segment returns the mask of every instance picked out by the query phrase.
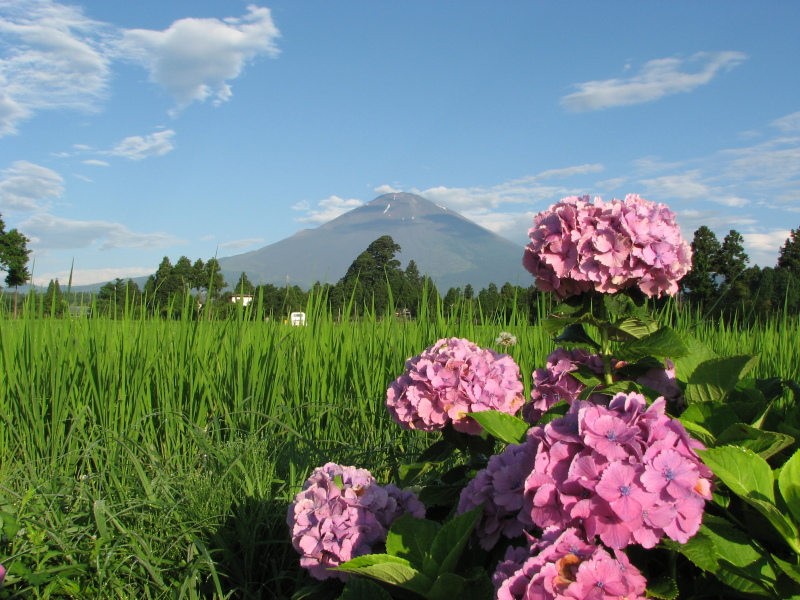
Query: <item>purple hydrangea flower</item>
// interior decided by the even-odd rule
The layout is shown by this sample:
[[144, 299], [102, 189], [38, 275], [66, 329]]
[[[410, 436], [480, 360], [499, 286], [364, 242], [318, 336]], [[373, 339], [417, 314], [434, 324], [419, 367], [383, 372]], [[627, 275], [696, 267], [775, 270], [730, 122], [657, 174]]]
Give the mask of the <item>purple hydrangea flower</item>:
[[498, 541], [501, 535], [511, 539], [523, 533], [523, 524], [518, 517], [523, 505], [524, 482], [529, 473], [533, 470], [538, 440], [533, 439], [521, 445], [510, 444], [499, 454], [493, 456], [489, 459], [487, 467], [479, 472], [462, 491], [458, 506], [458, 514], [462, 514], [484, 503], [483, 513], [476, 527], [480, 545], [486, 549], [492, 548]]
[[523, 548], [509, 548], [504, 561], [500, 563], [493, 577], [497, 600], [616, 600], [623, 598], [634, 600], [645, 597], [646, 580], [621, 551], [615, 550], [613, 556], [601, 546], [587, 543], [578, 530], [570, 528], [564, 530], [555, 528], [546, 531], [540, 540], [529, 538], [528, 546]]
[[605, 204], [599, 197], [592, 203], [588, 196], [566, 198], [534, 217], [534, 227], [529, 230], [530, 240], [523, 257], [523, 266], [536, 277], [536, 286], [543, 291], [552, 291], [561, 299], [591, 290], [609, 294], [635, 285], [648, 296], [674, 295], [678, 290], [677, 282], [691, 269], [691, 247], [682, 237], [674, 215], [664, 204], [657, 204], [631, 194], [622, 201], [615, 199]]
[[450, 422], [457, 431], [472, 434], [481, 434], [482, 428], [469, 414], [490, 409], [510, 414], [516, 413], [524, 402], [519, 367], [509, 355], [499, 354], [491, 349], [483, 349], [466, 339], [449, 338], [440, 340], [421, 354], [406, 361], [406, 370], [387, 390], [386, 405], [393, 419], [403, 428], [433, 431], [442, 429]]
[[406, 512], [417, 518], [424, 518], [425, 508], [412, 492], [403, 492], [393, 485], [381, 487], [367, 470], [328, 463], [314, 471], [305, 483], [288, 510], [287, 523], [291, 530], [292, 544], [301, 555], [300, 564], [319, 580], [335, 577], [344, 580], [347, 574], [328, 570], [353, 558], [373, 552], [373, 547], [385, 540], [390, 526], [395, 519]]

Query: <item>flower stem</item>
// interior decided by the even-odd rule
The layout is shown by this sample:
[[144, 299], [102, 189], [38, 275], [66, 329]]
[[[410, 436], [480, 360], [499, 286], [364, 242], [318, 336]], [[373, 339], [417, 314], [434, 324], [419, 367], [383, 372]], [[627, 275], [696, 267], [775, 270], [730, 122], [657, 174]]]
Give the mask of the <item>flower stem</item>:
[[613, 382], [611, 363], [612, 354], [611, 349], [611, 344], [609, 338], [607, 326], [600, 326], [601, 344], [601, 355], [603, 363], [604, 379], [606, 385], [611, 385]]

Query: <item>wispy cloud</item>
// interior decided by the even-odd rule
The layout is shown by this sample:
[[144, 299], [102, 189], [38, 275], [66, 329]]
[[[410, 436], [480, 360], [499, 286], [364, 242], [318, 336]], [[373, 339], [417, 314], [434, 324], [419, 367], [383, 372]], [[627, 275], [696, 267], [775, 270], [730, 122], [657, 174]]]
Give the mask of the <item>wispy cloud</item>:
[[183, 244], [182, 240], [165, 233], [134, 233], [122, 224], [103, 221], [79, 221], [61, 218], [45, 213], [38, 213], [19, 225], [19, 229], [31, 238], [31, 246], [34, 250], [49, 249], [74, 249], [85, 248], [98, 244], [98, 250], [109, 250], [117, 248], [124, 248], [138, 250], [149, 250]]
[[109, 163], [101, 160], [93, 159], [90, 159], [82, 161], [82, 164], [97, 166], [109, 166]]
[[218, 244], [220, 249], [240, 249], [249, 247], [264, 242], [264, 238], [250, 238], [248, 239], [235, 240], [231, 241]]
[[87, 269], [77, 269], [43, 273], [33, 272], [34, 284], [39, 285], [45, 284], [51, 280], [57, 280], [64, 290], [71, 278], [72, 287], [112, 281], [118, 278], [125, 280], [150, 275], [155, 271], [152, 267], [119, 267], [117, 268]]
[[6, 42], [0, 54], [0, 84], [4, 88], [0, 98], [0, 136], [16, 132], [18, 124], [39, 110], [62, 109], [94, 110], [106, 95], [111, 63], [107, 50], [113, 32], [108, 26], [85, 17], [80, 9], [47, 0], [1, 0], [0, 5], [0, 42]]
[[176, 99], [178, 111], [194, 102], [209, 99], [215, 104], [228, 100], [232, 95], [230, 81], [239, 76], [248, 62], [262, 55], [275, 56], [279, 53], [275, 42], [281, 35], [272, 20], [270, 10], [250, 5], [247, 14], [240, 18], [212, 19], [187, 18], [176, 21], [165, 31], [137, 29], [125, 31], [119, 47], [131, 57], [144, 65], [150, 72], [150, 79], [165, 89]]
[[144, 136], [132, 136], [125, 138], [106, 154], [123, 157], [132, 160], [141, 160], [145, 158], [164, 155], [175, 148], [173, 141], [175, 134], [173, 130], [169, 129]]
[[297, 222], [317, 225], [325, 223], [363, 204], [363, 201], [356, 199], [350, 199], [346, 200], [334, 195], [326, 199], [322, 200], [317, 203], [317, 208], [311, 209], [310, 204], [306, 201], [302, 201], [294, 205], [292, 208], [299, 211], [307, 211], [306, 216], [295, 219]]
[[778, 119], [772, 122], [771, 125], [779, 129], [785, 133], [796, 133], [800, 132], [800, 111], [799, 111]]
[[[663, 58], [646, 62], [638, 74], [626, 79], [612, 79], [593, 81], [576, 84], [579, 90], [562, 98], [560, 103], [570, 111], [583, 112], [648, 102], [673, 94], [688, 92], [708, 83], [721, 72], [730, 70], [748, 58], [742, 52], [727, 51], [723, 52], [700, 52], [686, 60], [675, 58]], [[699, 69], [689, 70], [692, 66], [699, 66]]]
[[64, 190], [64, 180], [59, 174], [52, 170], [26, 161], [15, 161], [10, 168], [2, 171], [3, 178], [0, 182], [0, 209], [12, 211], [26, 212], [42, 210], [47, 207], [49, 199], [60, 197]]

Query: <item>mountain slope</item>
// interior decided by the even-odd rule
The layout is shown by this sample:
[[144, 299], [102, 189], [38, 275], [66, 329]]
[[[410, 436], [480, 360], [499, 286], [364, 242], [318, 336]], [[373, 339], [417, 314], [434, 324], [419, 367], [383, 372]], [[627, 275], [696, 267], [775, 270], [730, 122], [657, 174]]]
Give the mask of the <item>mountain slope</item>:
[[254, 251], [220, 259], [220, 263], [228, 281], [244, 270], [253, 283], [294, 284], [306, 289], [316, 281], [334, 283], [342, 277], [352, 262], [373, 241], [383, 235], [389, 235], [403, 248], [397, 257], [404, 267], [413, 259], [421, 272], [433, 278], [441, 293], [450, 287], [462, 287], [468, 283], [478, 290], [493, 282], [499, 286], [507, 281], [513, 284], [528, 285], [533, 281], [521, 266], [523, 247], [506, 240], [456, 213], [413, 194], [396, 193], [383, 195], [313, 230], [303, 230], [288, 238]]

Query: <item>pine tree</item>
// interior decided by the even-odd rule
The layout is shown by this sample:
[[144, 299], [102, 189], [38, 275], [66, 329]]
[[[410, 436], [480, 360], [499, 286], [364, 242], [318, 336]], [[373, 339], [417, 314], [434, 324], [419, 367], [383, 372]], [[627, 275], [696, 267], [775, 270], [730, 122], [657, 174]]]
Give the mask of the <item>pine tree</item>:
[[716, 272], [725, 278], [725, 282], [730, 285], [734, 280], [744, 272], [749, 261], [749, 257], [744, 251], [743, 244], [744, 240], [741, 234], [734, 230], [730, 230], [723, 240], [716, 263]]
[[680, 282], [681, 288], [688, 291], [690, 299], [699, 306], [707, 305], [718, 294], [718, 286], [715, 279], [721, 246], [713, 231], [704, 225], [695, 231], [691, 246], [693, 254], [692, 259], [692, 267], [690, 271]]
[[790, 236], [785, 242], [779, 253], [777, 268], [786, 269], [795, 276], [800, 276], [800, 228], [790, 231]]

